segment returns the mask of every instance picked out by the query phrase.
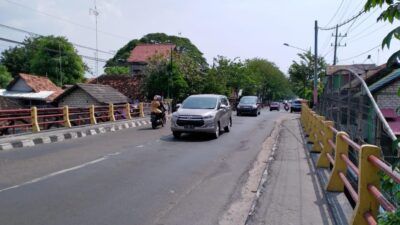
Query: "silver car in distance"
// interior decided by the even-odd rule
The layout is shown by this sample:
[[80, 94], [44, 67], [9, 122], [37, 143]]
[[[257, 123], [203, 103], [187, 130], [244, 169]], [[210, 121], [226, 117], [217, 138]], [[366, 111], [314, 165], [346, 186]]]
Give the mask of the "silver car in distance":
[[200, 95], [192, 95], [185, 99], [176, 112], [172, 113], [171, 125], [171, 129], [174, 137], [179, 139], [182, 133], [195, 133], [193, 132], [211, 133], [214, 138], [218, 138], [222, 127], [225, 132], [229, 132], [232, 125], [232, 111], [227, 97], [222, 95], [206, 94], [202, 94]]

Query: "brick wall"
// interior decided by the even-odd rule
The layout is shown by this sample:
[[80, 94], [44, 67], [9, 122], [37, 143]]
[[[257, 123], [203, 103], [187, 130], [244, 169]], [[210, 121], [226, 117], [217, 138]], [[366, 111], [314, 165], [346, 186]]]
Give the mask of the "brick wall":
[[400, 80], [398, 80], [393, 83], [374, 94], [376, 100], [379, 107], [382, 108], [390, 108], [395, 109], [400, 106], [400, 98], [397, 94], [398, 91], [400, 87]]
[[86, 107], [92, 105], [100, 105], [100, 103], [99, 102], [84, 91], [82, 89], [78, 88], [72, 92], [61, 99], [58, 104], [60, 106], [59, 107], [67, 105], [71, 107]]

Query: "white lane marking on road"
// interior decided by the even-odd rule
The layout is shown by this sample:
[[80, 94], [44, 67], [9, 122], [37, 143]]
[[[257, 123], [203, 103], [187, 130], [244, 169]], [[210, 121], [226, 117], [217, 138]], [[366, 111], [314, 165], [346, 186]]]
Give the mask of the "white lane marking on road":
[[5, 191], [18, 188], [24, 186], [42, 181], [58, 175], [59, 175], [76, 170], [83, 168], [87, 166], [92, 165], [98, 163], [107, 159], [111, 156], [115, 156], [121, 154], [120, 152], [114, 152], [116, 153], [111, 153], [107, 155], [92, 161], [87, 162], [83, 164], [77, 166], [62, 170], [31, 180], [18, 185], [16, 185], [3, 189], [0, 190], [0, 193]]
[[135, 147], [139, 148], [143, 148], [145, 146], [143, 145], [139, 145]]

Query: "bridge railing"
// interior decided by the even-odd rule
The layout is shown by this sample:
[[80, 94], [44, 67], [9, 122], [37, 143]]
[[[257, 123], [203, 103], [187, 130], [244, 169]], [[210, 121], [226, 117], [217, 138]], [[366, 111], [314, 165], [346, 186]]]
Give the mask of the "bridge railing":
[[145, 112], [150, 111], [148, 104], [141, 103], [133, 105], [134, 104], [125, 103], [127, 104], [111, 104], [104, 106], [98, 106], [92, 105], [88, 107], [68, 107], [68, 106], [53, 108], [42, 108], [32, 107], [29, 109], [14, 109], [0, 110], [0, 136], [22, 133], [35, 132], [63, 127], [68, 128], [78, 126], [91, 124], [92, 125], [100, 123], [117, 121], [118, 120], [131, 119], [134, 117], [145, 117]]
[[[312, 151], [320, 154], [317, 163], [317, 167], [322, 168], [332, 168], [329, 180], [326, 187], [327, 191], [338, 192], [342, 192], [347, 189], [352, 199], [356, 204], [350, 224], [377, 224], [377, 217], [379, 213], [379, 205], [385, 210], [391, 212], [396, 212], [396, 206], [385, 197], [381, 189], [379, 171], [387, 174], [392, 180], [398, 184], [400, 183], [400, 174], [392, 169], [381, 157], [381, 150], [378, 146], [367, 144], [360, 145], [353, 141], [346, 132], [336, 130], [332, 121], [326, 121], [324, 117], [311, 110], [307, 105], [303, 104], [301, 116], [301, 122], [308, 137], [310, 142], [313, 143]], [[349, 149], [353, 150], [358, 154], [357, 163], [349, 158]], [[356, 177], [357, 183], [356, 188], [354, 188], [348, 174]]]

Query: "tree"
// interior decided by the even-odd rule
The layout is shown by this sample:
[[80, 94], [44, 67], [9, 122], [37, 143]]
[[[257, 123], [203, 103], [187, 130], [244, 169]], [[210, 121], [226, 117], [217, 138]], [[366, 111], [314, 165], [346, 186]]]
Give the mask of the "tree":
[[[297, 54], [300, 58], [299, 62], [294, 61], [290, 67], [288, 72], [290, 76], [290, 84], [291, 82], [293, 92], [299, 97], [310, 100], [312, 99], [314, 71], [314, 64], [315, 60], [313, 55], [310, 50], [306, 52]], [[326, 73], [325, 69], [327, 65], [323, 57], [318, 57], [317, 66], [317, 74], [320, 81], [325, 77]], [[322, 92], [322, 88], [318, 85], [318, 92]]]
[[246, 82], [247, 86], [244, 86], [244, 93], [253, 95], [257, 94], [265, 100], [278, 100], [290, 97], [293, 95], [290, 87], [288, 79], [278, 67], [273, 63], [267, 60], [263, 59], [255, 58], [256, 59], [246, 60], [245, 67], [246, 68], [247, 80]]
[[139, 44], [154, 44], [171, 43], [176, 45], [178, 52], [183, 53], [192, 59], [197, 65], [203, 69], [207, 68], [207, 63], [204, 57], [202, 52], [200, 52], [198, 48], [187, 38], [164, 34], [165, 33], [151, 33], [144, 36], [140, 39], [134, 39], [128, 42], [126, 45], [119, 49], [114, 57], [107, 61], [105, 67], [108, 67], [121, 65], [121, 62], [126, 61], [129, 57], [132, 50]]
[[176, 101], [180, 101], [184, 99], [187, 95], [188, 91], [188, 85], [184, 77], [176, 63], [163, 59], [159, 57], [155, 57], [151, 59], [146, 69], [144, 80], [143, 90], [144, 94], [148, 99], [152, 99], [153, 95], [160, 95], [172, 98]]
[[107, 75], [128, 75], [129, 73], [129, 69], [128, 67], [120, 66], [113, 66], [111, 67], [106, 67], [104, 71]]
[[[380, 15], [377, 19], [377, 21], [387, 21], [391, 23], [392, 23], [396, 20], [399, 21], [400, 19], [400, 0], [367, 0], [367, 1], [364, 7], [366, 11], [368, 11], [378, 6], [380, 7], [384, 6], [388, 6], [387, 7]], [[382, 50], [386, 45], [389, 50], [392, 39], [395, 38], [400, 41], [400, 25], [393, 30], [387, 34], [387, 36], [383, 39], [382, 44]], [[396, 52], [387, 60], [387, 65], [390, 66], [394, 64], [398, 64], [400, 59], [400, 50]]]
[[82, 59], [77, 53], [73, 46], [65, 37], [43, 36], [39, 37], [33, 37], [25, 39], [22, 45], [24, 46], [11, 48], [3, 52], [0, 61], [12, 74], [14, 76], [22, 72], [35, 74], [43, 76], [47, 76], [51, 80], [58, 85], [65, 84], [74, 84], [83, 81], [84, 77], [84, 73], [87, 68]]
[[12, 77], [10, 73], [8, 72], [6, 67], [5, 66], [0, 64], [0, 88], [5, 88], [9, 83], [12, 79]]

